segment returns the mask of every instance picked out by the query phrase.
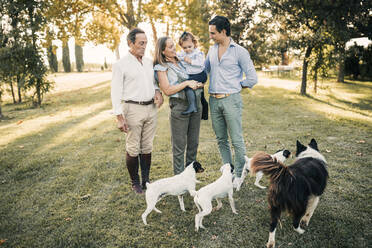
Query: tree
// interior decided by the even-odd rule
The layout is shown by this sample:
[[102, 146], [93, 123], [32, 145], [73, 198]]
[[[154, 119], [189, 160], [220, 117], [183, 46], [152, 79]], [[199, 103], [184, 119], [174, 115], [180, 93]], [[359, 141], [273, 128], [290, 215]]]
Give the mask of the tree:
[[286, 17], [282, 26], [295, 36], [290, 41], [293, 48], [301, 49], [304, 55], [303, 59], [301, 88], [300, 92], [302, 95], [306, 95], [307, 80], [308, 68], [310, 57], [315, 47], [321, 47], [325, 44], [329, 43], [329, 34], [327, 34], [326, 23], [327, 18], [333, 10], [333, 0], [323, 0], [325, 1], [318, 0], [312, 1], [290, 0], [266, 0], [264, 4], [265, 8], [271, 11], [272, 15], [275, 17], [285, 16]]
[[58, 62], [56, 54], [57, 46], [53, 45], [53, 40], [55, 36], [55, 35], [47, 25], [46, 27], [46, 36], [45, 43], [43, 43], [44, 46], [47, 50], [47, 56], [49, 64], [49, 69], [50, 67], [51, 72], [58, 72]]
[[186, 16], [186, 22], [185, 22], [187, 30], [189, 30], [198, 37], [201, 48], [203, 52], [207, 53], [209, 48], [209, 27], [208, 23], [211, 18], [211, 6], [208, 5], [208, 1], [204, 0], [195, 0], [193, 1], [189, 1], [189, 5], [185, 9], [186, 13], [185, 18]]
[[[58, 30], [56, 37], [62, 41], [62, 56], [63, 66], [65, 72], [71, 72], [71, 66], [69, 50], [68, 41], [71, 37], [75, 37], [75, 54], [77, 70], [82, 72], [84, 64], [82, 48], [84, 44], [84, 38], [82, 34], [82, 30], [84, 19], [93, 9], [93, 7], [87, 1], [83, 0], [54, 0], [50, 2], [48, 10], [45, 15], [49, 22], [59, 29]], [[51, 49], [48, 50], [52, 51]]]
[[[142, 20], [142, 0], [126, 0], [125, 2], [114, 0], [86, 0], [94, 6], [93, 16], [96, 17], [93, 22], [89, 27], [101, 31], [96, 40], [92, 35], [88, 36], [97, 44], [102, 44], [107, 43], [112, 44], [114, 40], [115, 52], [117, 59], [120, 59], [119, 48], [120, 41], [120, 37], [126, 27], [129, 31], [130, 30], [137, 26]], [[107, 31], [114, 29], [116, 31], [111, 34], [111, 33]], [[110, 24], [106, 23], [111, 20]], [[93, 31], [86, 31], [91, 33]]]
[[338, 82], [344, 82], [345, 59], [346, 43], [353, 38], [365, 37], [372, 38], [372, 2], [368, 0], [356, 0], [352, 1], [334, 0], [332, 2], [332, 10], [326, 18], [325, 21], [327, 28], [327, 30], [333, 38], [333, 43], [337, 50], [339, 55], [338, 65]]
[[83, 46], [85, 42], [86, 37], [83, 37], [83, 28], [85, 17], [92, 12], [93, 8], [93, 6], [85, 1], [86, 0], [76, 0], [78, 1], [73, 1], [73, 3], [71, 7], [72, 8], [73, 26], [71, 27], [71, 31], [73, 36], [75, 40], [75, 52], [76, 68], [78, 72], [82, 72], [83, 70], [84, 65], [83, 54]]
[[64, 72], [71, 72], [71, 65], [69, 51], [69, 47], [68, 42], [64, 40], [63, 42], [62, 55], [62, 63], [64, 68]]
[[44, 63], [42, 52], [38, 41], [42, 37], [41, 33], [45, 20], [43, 16], [45, 10], [47, 6], [45, 2], [41, 2], [36, 0], [25, 0], [8, 2], [3, 6], [3, 12], [7, 21], [9, 29], [6, 34], [8, 36], [1, 49], [1, 61], [6, 61], [9, 63], [1, 63], [0, 72], [1, 70], [1, 79], [11, 81], [16, 79], [18, 83], [18, 88], [20, 88], [19, 83], [23, 84], [25, 89], [34, 90], [34, 104], [40, 106], [42, 101], [42, 96], [51, 89], [52, 83], [46, 80], [46, 67]]
[[118, 48], [120, 44], [120, 37], [122, 32], [116, 21], [111, 17], [98, 12], [94, 12], [93, 15], [92, 21], [86, 25], [86, 31], [87, 39], [91, 41], [96, 45], [101, 44], [106, 44], [107, 47], [113, 51], [117, 51], [116, 56], [120, 58], [120, 56], [118, 52]]

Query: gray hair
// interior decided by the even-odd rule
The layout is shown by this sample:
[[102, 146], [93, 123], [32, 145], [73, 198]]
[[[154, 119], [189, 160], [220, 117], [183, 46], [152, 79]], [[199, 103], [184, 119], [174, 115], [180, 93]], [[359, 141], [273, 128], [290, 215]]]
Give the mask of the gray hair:
[[135, 28], [131, 30], [127, 36], [127, 41], [129, 45], [129, 41], [130, 42], [134, 44], [136, 40], [136, 35], [140, 33], [144, 33], [145, 35], [145, 33], [142, 29], [138, 28]]

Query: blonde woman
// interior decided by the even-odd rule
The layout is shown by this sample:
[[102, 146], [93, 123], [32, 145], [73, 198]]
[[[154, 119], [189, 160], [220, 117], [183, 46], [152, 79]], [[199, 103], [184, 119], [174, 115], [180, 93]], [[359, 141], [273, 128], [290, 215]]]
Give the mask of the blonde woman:
[[167, 37], [163, 37], [158, 39], [155, 50], [155, 56], [154, 65], [155, 77], [159, 84], [160, 89], [165, 95], [169, 96], [170, 116], [171, 137], [173, 157], [173, 167], [175, 175], [180, 173], [184, 170], [185, 164], [185, 154], [186, 156], [186, 165], [196, 160], [199, 139], [199, 135], [201, 116], [201, 111], [195, 112], [185, 115], [181, 115], [188, 107], [188, 102], [183, 89], [189, 87], [195, 90], [199, 111], [201, 108], [200, 99], [200, 95], [202, 91], [203, 84], [193, 80], [188, 80], [188, 75], [183, 65], [182, 65], [177, 57], [175, 44], [171, 38]]

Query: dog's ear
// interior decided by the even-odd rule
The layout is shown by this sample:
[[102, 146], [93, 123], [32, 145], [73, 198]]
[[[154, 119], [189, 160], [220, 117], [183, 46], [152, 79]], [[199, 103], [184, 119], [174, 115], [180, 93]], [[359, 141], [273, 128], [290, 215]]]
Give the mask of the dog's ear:
[[249, 163], [249, 158], [246, 156], [244, 156], [246, 164], [248, 161]]
[[296, 145], [296, 157], [302, 152], [306, 150], [308, 148], [302, 144], [302, 143], [297, 140]]
[[234, 169], [234, 165], [230, 163], [231, 173], [233, 173]]
[[319, 151], [318, 148], [316, 140], [313, 138], [312, 138], [309, 144], [309, 146], [315, 150]]
[[195, 172], [200, 173], [198, 172], [203, 172], [204, 170], [199, 162], [195, 161], [193, 163], [193, 167], [195, 171]]
[[290, 156], [291, 152], [290, 151], [285, 149], [283, 152], [283, 156], [286, 158], [288, 158]]

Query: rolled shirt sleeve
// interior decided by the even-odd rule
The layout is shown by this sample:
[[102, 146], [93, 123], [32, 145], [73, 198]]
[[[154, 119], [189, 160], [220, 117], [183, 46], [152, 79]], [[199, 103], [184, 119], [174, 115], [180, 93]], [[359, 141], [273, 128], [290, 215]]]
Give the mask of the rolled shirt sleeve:
[[245, 79], [241, 81], [241, 85], [244, 87], [252, 88], [256, 83], [257, 85], [257, 75], [252, 61], [250, 57], [249, 52], [245, 49], [239, 49], [242, 51], [238, 53], [239, 55], [239, 63], [245, 75]]

